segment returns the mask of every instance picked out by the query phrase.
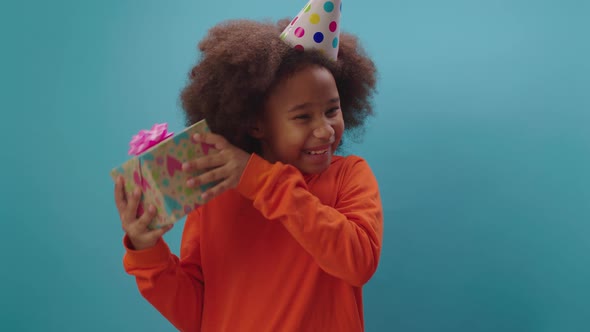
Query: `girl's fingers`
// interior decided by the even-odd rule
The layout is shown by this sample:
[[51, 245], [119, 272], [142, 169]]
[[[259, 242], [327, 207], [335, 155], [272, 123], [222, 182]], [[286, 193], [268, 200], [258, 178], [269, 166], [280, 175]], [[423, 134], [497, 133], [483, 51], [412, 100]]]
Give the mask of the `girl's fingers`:
[[194, 187], [200, 185], [216, 182], [225, 178], [228, 176], [226, 169], [226, 167], [219, 167], [204, 173], [197, 177], [189, 179], [187, 182], [187, 187]]
[[137, 211], [141, 197], [142, 194], [140, 188], [136, 188], [132, 194], [128, 199], [127, 205], [123, 216], [124, 222], [129, 223], [137, 219]]
[[221, 182], [212, 188], [211, 188], [206, 191], [201, 195], [203, 199], [203, 200], [208, 201], [215, 197], [219, 195], [231, 187], [230, 179], [226, 179], [226, 180]]
[[149, 236], [152, 237], [152, 240], [155, 240], [161, 237], [166, 233], [173, 228], [173, 225], [169, 225], [162, 227], [162, 228], [151, 231], [150, 230]]
[[127, 202], [124, 185], [124, 180], [122, 176], [119, 176], [115, 184], [114, 193], [116, 206], [120, 215], [123, 215], [123, 213], [127, 204]]
[[182, 167], [184, 171], [195, 171], [204, 170], [212, 168], [221, 166], [221, 165], [225, 164], [226, 160], [225, 156], [219, 153], [215, 154], [206, 156], [184, 163]]
[[155, 217], [156, 215], [156, 211], [155, 207], [150, 205], [143, 215], [137, 219], [137, 221], [133, 227], [135, 227], [135, 231], [140, 234], [148, 231], [148, 226]]
[[209, 132], [205, 133], [196, 134], [192, 137], [195, 141], [204, 143], [209, 144], [215, 146], [216, 149], [219, 150], [226, 148], [229, 144], [225, 138], [223, 136], [219, 135]]

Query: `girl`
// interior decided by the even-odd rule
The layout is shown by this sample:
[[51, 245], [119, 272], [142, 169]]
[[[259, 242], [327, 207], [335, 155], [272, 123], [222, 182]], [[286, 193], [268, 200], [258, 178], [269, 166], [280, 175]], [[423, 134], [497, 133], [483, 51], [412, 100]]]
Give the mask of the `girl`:
[[171, 228], [148, 230], [147, 225], [156, 214], [151, 207], [141, 217], [136, 217], [141, 192], [126, 198], [121, 178], [115, 188], [116, 202], [124, 230], [124, 269], [135, 277], [140, 293], [180, 331], [364, 331], [362, 288], [377, 269], [381, 250], [383, 226], [381, 201], [376, 180], [365, 160], [355, 156], [342, 157], [335, 155], [345, 130], [361, 128], [366, 117], [372, 113], [370, 99], [375, 87], [375, 66], [359, 47], [355, 37], [344, 33], [340, 34], [338, 56], [334, 61], [322, 51], [310, 48], [292, 47], [279, 36], [291, 22], [284, 20], [275, 24], [240, 20], [227, 22], [213, 28], [199, 46], [203, 56], [190, 73], [190, 81], [180, 96], [190, 125], [205, 118], [213, 132], [194, 138], [212, 145], [220, 152], [182, 165], [185, 171], [208, 170], [200, 176], [189, 180], [187, 187], [213, 182], [218, 184], [203, 194], [207, 203], [189, 214], [184, 225], [180, 256], [173, 255], [161, 236]]

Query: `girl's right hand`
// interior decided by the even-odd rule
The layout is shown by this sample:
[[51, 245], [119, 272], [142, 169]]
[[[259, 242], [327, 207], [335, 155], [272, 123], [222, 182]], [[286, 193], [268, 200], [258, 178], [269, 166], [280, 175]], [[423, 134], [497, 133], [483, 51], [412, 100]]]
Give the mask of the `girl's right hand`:
[[133, 246], [133, 250], [141, 250], [153, 247], [164, 234], [172, 228], [172, 225], [167, 226], [159, 229], [151, 230], [147, 227], [156, 215], [155, 207], [151, 206], [138, 218], [138, 209], [140, 200], [142, 193], [138, 187], [130, 197], [127, 197], [124, 187], [124, 179], [120, 176], [117, 180], [115, 186], [115, 200], [122, 224], [122, 227]]

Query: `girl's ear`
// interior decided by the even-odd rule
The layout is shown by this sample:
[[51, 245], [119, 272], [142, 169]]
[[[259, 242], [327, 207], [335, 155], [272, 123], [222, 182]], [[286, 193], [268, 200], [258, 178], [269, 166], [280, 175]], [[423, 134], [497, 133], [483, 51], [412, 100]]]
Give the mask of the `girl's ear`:
[[249, 134], [253, 137], [259, 140], [263, 138], [264, 136], [264, 131], [262, 126], [262, 122], [258, 120], [259, 121], [256, 121], [250, 129]]
[[251, 127], [250, 134], [251, 136], [259, 140], [263, 138], [264, 137], [263, 132], [259, 127], [253, 127], [252, 129]]

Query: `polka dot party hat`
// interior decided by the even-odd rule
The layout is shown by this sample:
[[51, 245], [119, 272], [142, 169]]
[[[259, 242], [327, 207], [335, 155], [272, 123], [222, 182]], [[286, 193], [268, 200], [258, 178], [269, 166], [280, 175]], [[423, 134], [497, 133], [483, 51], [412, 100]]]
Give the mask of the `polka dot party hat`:
[[299, 50], [313, 49], [318, 50], [333, 60], [337, 59], [339, 46], [340, 26], [340, 20], [342, 5], [341, 0], [310, 0], [307, 4], [291, 22], [279, 37], [288, 44]]

